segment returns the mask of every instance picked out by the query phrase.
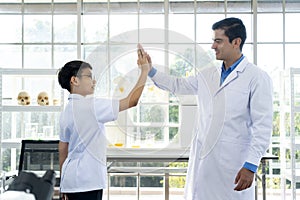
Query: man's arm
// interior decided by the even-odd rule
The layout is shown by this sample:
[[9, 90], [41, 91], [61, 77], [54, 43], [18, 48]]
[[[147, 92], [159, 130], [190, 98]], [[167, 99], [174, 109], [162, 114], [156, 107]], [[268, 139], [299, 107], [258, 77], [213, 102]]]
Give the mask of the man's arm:
[[244, 190], [251, 186], [253, 179], [261, 158], [266, 151], [269, 146], [272, 130], [273, 108], [273, 98], [272, 81], [269, 76], [265, 73], [261, 73], [257, 80], [253, 83], [252, 94], [250, 102], [250, 111], [252, 123], [252, 127], [253, 133], [249, 153], [247, 160], [244, 165], [238, 173], [235, 180], [236, 187], [234, 189], [238, 191]]

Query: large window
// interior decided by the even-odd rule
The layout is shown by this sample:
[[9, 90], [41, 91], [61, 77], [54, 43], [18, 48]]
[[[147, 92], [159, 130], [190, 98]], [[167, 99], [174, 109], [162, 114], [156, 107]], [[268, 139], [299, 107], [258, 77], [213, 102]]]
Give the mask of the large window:
[[[225, 17], [240, 17], [247, 27], [247, 39], [243, 51], [250, 61], [267, 71], [273, 77], [275, 114], [272, 144], [269, 151], [279, 156], [285, 152], [284, 144], [280, 140], [283, 128], [280, 119], [289, 119], [280, 112], [283, 71], [293, 67], [299, 68], [297, 53], [300, 45], [299, 30], [296, 25], [300, 16], [300, 0], [256, 0], [252, 1], [244, 0], [207, 1], [171, 0], [167, 1], [157, 0], [123, 0], [119, 1], [91, 0], [1, 0], [0, 5], [0, 25], [3, 29], [0, 33], [0, 67], [2, 71], [1, 100], [2, 117], [0, 142], [9, 141], [2, 149], [0, 168], [7, 170], [17, 169], [18, 150], [9, 146], [13, 140], [29, 137], [48, 138], [58, 138], [58, 116], [67, 94], [62, 95], [54, 73], [68, 61], [76, 59], [86, 60], [92, 64], [97, 78], [97, 87], [96, 94], [103, 97], [123, 98], [133, 86], [139, 73], [136, 63], [136, 45], [139, 41], [144, 45], [157, 69], [183, 78], [195, 74], [200, 68], [217, 63], [211, 50], [212, 34], [211, 27], [213, 23]], [[149, 79], [138, 106], [120, 114], [118, 121], [106, 124], [109, 147], [144, 148], [185, 148], [189, 146], [193, 128], [189, 122], [195, 120], [196, 113], [190, 113], [192, 106], [197, 106], [194, 97], [176, 95], [160, 90]], [[289, 187], [289, 182], [284, 180], [280, 173], [284, 161], [280, 158], [277, 162], [273, 161], [269, 164], [269, 186], [275, 188]], [[48, 92], [55, 110], [35, 109], [37, 93], [44, 90]], [[29, 109], [23, 107], [19, 110], [13, 106], [17, 105], [17, 94], [24, 89], [31, 95], [32, 105]], [[35, 129], [34, 135], [27, 136], [28, 128]]]

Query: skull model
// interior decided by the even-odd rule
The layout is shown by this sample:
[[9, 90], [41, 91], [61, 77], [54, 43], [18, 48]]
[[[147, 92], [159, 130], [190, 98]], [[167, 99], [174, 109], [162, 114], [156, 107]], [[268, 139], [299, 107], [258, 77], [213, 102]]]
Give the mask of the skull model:
[[48, 92], [40, 92], [38, 95], [37, 99], [37, 103], [42, 106], [44, 106], [49, 105], [49, 97], [47, 93]]
[[31, 101], [30, 95], [25, 91], [20, 91], [22, 92], [19, 92], [17, 99], [19, 105], [30, 105]]

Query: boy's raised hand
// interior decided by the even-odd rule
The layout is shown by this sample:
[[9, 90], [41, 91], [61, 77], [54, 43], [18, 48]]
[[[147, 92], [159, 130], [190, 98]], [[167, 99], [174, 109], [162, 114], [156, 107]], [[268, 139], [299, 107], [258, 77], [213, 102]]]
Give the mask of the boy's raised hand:
[[140, 68], [143, 65], [147, 65], [149, 69], [149, 71], [152, 67], [151, 57], [148, 54], [143, 48], [141, 44], [139, 44], [137, 45], [138, 51], [137, 50], [138, 56], [138, 64]]

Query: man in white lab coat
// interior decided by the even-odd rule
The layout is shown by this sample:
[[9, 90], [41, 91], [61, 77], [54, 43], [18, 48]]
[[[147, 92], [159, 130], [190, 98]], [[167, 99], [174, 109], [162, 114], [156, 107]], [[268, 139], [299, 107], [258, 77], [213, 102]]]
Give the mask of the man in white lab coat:
[[[176, 94], [192, 94], [197, 95], [198, 103], [199, 118], [196, 129], [196, 135], [192, 143], [189, 160], [185, 191], [185, 200], [254, 200], [254, 184], [253, 184], [255, 173], [260, 163], [260, 160], [269, 146], [272, 129], [272, 119], [273, 115], [272, 104], [272, 82], [269, 76], [264, 71], [248, 61], [246, 57], [242, 54], [242, 48], [246, 38], [246, 30], [242, 21], [237, 18], [227, 18], [215, 23], [212, 27], [214, 35], [212, 48], [215, 52], [216, 59], [224, 61], [222, 66], [214, 67], [209, 67], [200, 71], [196, 77], [178, 78], [159, 72], [153, 66], [148, 74], [157, 86], [162, 89], [167, 90]], [[148, 60], [152, 61], [149, 55]]]

